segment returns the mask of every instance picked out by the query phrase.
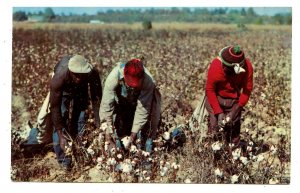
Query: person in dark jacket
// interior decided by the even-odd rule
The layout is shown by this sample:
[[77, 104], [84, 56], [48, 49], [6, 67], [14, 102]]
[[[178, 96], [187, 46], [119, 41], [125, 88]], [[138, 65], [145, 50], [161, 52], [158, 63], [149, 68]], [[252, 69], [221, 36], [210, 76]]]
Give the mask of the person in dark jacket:
[[224, 130], [227, 142], [238, 145], [240, 141], [240, 129], [241, 111], [248, 101], [253, 88], [253, 68], [249, 59], [245, 57], [244, 53], [238, 45], [233, 46], [227, 46], [220, 51], [219, 56], [212, 61], [209, 67], [206, 84], [206, 101], [205, 106], [209, 114], [209, 126], [208, 131], [213, 134], [217, 131]]
[[[102, 88], [99, 73], [92, 65], [88, 63], [84, 57], [80, 55], [75, 55], [73, 56], [66, 56], [62, 58], [54, 68], [54, 74], [52, 77], [50, 84], [50, 91], [39, 113], [38, 124], [40, 119], [44, 122], [48, 122], [48, 127], [38, 127], [39, 132], [31, 132], [27, 144], [34, 143], [45, 143], [47, 138], [43, 137], [53, 131], [49, 127], [54, 129], [52, 136], [53, 144], [58, 161], [63, 167], [70, 168], [72, 159], [68, 156], [67, 156], [65, 151], [67, 146], [67, 136], [71, 136], [73, 139], [77, 136], [83, 133], [85, 125], [85, 111], [87, 110], [89, 101], [89, 93], [91, 98], [94, 117], [96, 127], [99, 128], [100, 123], [99, 110], [102, 94]], [[46, 121], [44, 120], [49, 114], [50, 121]], [[32, 136], [33, 133], [38, 136]]]

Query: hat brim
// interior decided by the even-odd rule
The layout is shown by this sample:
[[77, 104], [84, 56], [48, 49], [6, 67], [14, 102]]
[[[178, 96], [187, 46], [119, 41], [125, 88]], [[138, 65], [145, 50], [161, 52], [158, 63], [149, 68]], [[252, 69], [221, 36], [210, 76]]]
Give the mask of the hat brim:
[[136, 88], [140, 87], [141, 83], [141, 79], [137, 77], [131, 76], [124, 76], [124, 79], [126, 83], [129, 87]]

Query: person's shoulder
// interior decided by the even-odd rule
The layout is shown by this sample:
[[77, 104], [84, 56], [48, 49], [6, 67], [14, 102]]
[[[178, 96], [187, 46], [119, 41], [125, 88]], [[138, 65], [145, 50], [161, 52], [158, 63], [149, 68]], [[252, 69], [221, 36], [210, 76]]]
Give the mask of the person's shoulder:
[[217, 69], [222, 69], [222, 63], [220, 58], [219, 57], [215, 57], [217, 58], [214, 58], [210, 64], [210, 68]]
[[246, 64], [248, 69], [249, 69], [253, 70], [253, 66], [252, 63], [249, 58], [246, 58], [245, 61]]

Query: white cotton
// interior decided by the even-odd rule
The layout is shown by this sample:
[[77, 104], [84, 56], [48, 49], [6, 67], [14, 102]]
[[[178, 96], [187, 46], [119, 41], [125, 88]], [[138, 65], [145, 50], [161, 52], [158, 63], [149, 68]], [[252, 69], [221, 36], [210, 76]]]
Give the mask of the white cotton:
[[214, 171], [215, 176], [222, 177], [223, 176], [223, 172], [218, 168]]
[[163, 137], [165, 140], [169, 140], [170, 138], [170, 133], [168, 132], [164, 132]]
[[107, 163], [108, 165], [112, 165], [112, 166], [116, 164], [117, 163], [115, 159], [116, 158], [108, 158]]
[[131, 142], [130, 138], [131, 137], [127, 136], [121, 139], [121, 140], [126, 150], [127, 149], [128, 149]]
[[118, 159], [122, 159], [123, 155], [122, 157], [122, 154], [118, 154], [117, 157]]
[[279, 182], [279, 180], [275, 178], [271, 178], [269, 181], [269, 184], [278, 184]]
[[122, 172], [126, 173], [130, 173], [131, 172], [133, 168], [131, 164], [129, 163], [123, 163], [125, 162], [121, 163], [121, 168]]
[[137, 147], [135, 145], [131, 145], [130, 150], [131, 153], [136, 153], [137, 151]]
[[239, 148], [235, 149], [232, 153], [233, 159], [235, 160], [239, 159], [241, 152], [241, 148]]
[[257, 160], [255, 161], [259, 162], [263, 160], [264, 160], [264, 156], [261, 154], [257, 156]]
[[176, 170], [180, 168], [180, 165], [175, 163], [174, 161], [171, 166], [172, 168]]
[[247, 158], [248, 157], [245, 157], [241, 156], [240, 158], [241, 162], [245, 165], [247, 165], [248, 161], [249, 162]]
[[217, 151], [221, 149], [222, 145], [222, 142], [221, 144], [218, 140], [217, 142], [214, 142], [211, 146], [214, 151]]
[[238, 182], [239, 175], [238, 177], [238, 175], [234, 175], [232, 176], [231, 177], [231, 183], [233, 184], [237, 182]]
[[191, 183], [191, 180], [187, 178], [187, 179], [184, 180], [184, 183], [188, 184]]
[[270, 149], [270, 150], [273, 156], [277, 151], [278, 150], [276, 146], [272, 145]]
[[107, 122], [105, 122], [101, 124], [100, 128], [103, 132], [104, 131], [108, 128], [108, 126]]
[[145, 151], [142, 151], [142, 155], [146, 157], [150, 156], [150, 153]]
[[100, 163], [105, 159], [102, 157], [98, 157], [97, 160], [98, 163]]
[[93, 149], [89, 148], [88, 147], [87, 151], [90, 155], [94, 155], [95, 153], [95, 151]]

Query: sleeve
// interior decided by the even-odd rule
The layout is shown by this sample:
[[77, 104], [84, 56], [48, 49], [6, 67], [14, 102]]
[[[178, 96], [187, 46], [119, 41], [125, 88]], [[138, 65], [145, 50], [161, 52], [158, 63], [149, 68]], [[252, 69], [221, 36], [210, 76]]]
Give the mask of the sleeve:
[[[113, 119], [112, 120], [113, 114], [114, 109], [116, 92], [115, 90], [118, 84], [118, 69], [119, 68], [115, 67], [108, 76], [105, 82], [102, 99], [101, 102], [99, 113], [100, 114], [101, 122], [107, 122], [109, 128], [111, 128]], [[108, 131], [107, 129], [107, 132], [111, 132], [113, 131]]]
[[148, 74], [147, 76], [146, 74], [145, 80], [146, 82], [144, 83], [145, 85], [142, 91], [141, 92], [137, 102], [137, 105], [134, 118], [133, 125], [131, 132], [136, 133], [142, 128], [143, 128], [146, 123], [147, 123], [151, 109], [151, 106], [153, 97], [153, 93], [155, 85], [153, 81]]
[[222, 73], [220, 68], [218, 68], [220, 61], [216, 59], [212, 61], [208, 70], [206, 85], [205, 90], [208, 101], [212, 108], [214, 112], [214, 114], [218, 114], [223, 112], [219, 104], [216, 93], [216, 87], [218, 82], [221, 78], [222, 75], [220, 74]]
[[102, 96], [102, 88], [100, 76], [98, 70], [94, 69], [93, 69], [92, 73], [91, 73], [89, 82], [90, 86], [90, 90], [92, 103], [92, 107], [94, 115], [95, 120], [95, 124], [97, 128], [100, 126], [100, 119], [99, 112], [100, 104]]
[[242, 92], [240, 96], [238, 104], [240, 105], [238, 106], [244, 107], [247, 103], [250, 97], [251, 93], [253, 89], [253, 67], [251, 63], [248, 59], [246, 59], [247, 69], [247, 73], [244, 81], [243, 82], [242, 88]]
[[53, 123], [54, 127], [58, 130], [61, 130], [63, 127], [64, 129], [64, 124], [61, 111], [62, 95], [62, 88], [63, 80], [60, 78], [58, 74], [55, 74], [51, 80], [50, 87], [50, 109]]

